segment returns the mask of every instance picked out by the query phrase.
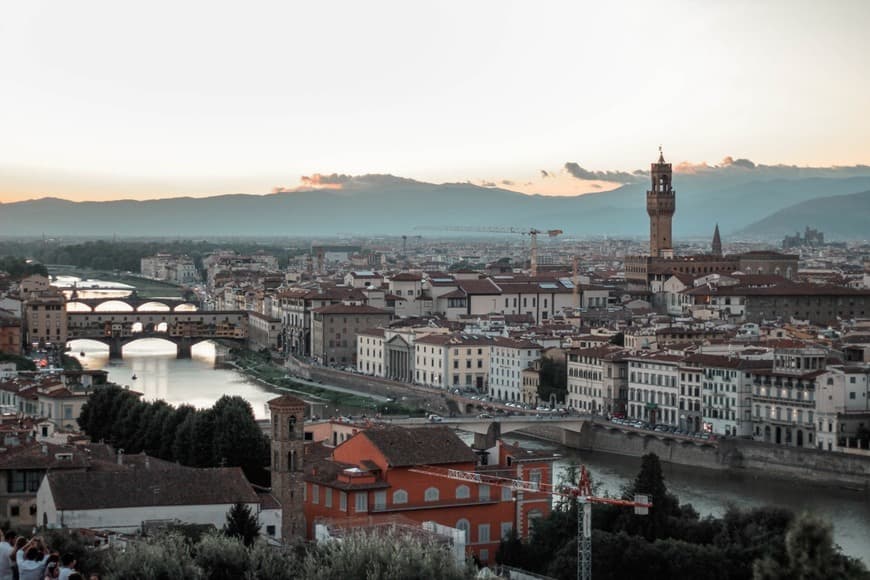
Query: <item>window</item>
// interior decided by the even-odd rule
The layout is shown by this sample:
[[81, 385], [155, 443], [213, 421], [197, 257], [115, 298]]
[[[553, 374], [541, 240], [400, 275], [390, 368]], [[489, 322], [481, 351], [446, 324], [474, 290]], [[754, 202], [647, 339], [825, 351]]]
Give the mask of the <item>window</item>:
[[340, 491], [340, 505], [339, 507], [340, 511], [345, 512], [347, 511], [347, 493], [342, 491], [341, 493]]
[[540, 469], [533, 469], [530, 473], [530, 481], [536, 489], [540, 489], [542, 474]]
[[311, 487], [312, 491], [312, 504], [319, 504], [320, 497], [319, 490], [319, 485], [313, 483]]
[[482, 501], [486, 501], [490, 500], [490, 486], [486, 485], [479, 485], [479, 499]]
[[505, 538], [509, 536], [513, 528], [513, 522], [501, 522], [500, 527], [500, 534], [501, 538]]
[[358, 513], [362, 512], [366, 512], [368, 508], [367, 503], [368, 496], [367, 492], [355, 492], [355, 511]]
[[455, 527], [460, 530], [464, 532], [465, 538], [465, 542], [468, 543], [470, 542], [470, 524], [468, 520], [463, 518], [463, 519], [458, 520]]
[[20, 513], [20, 507], [17, 505], [11, 505], [9, 510], [11, 518], [12, 517], [18, 517]]
[[387, 497], [386, 495], [386, 491], [382, 490], [381, 491], [377, 491], [374, 495], [375, 509], [384, 509], [386, 506], [386, 501]]
[[464, 485], [459, 485], [456, 489], [456, 499], [470, 499], [470, 490], [468, 486]]
[[434, 502], [439, 500], [439, 492], [438, 488], [432, 487], [426, 489], [424, 496], [424, 501], [429, 502]]
[[512, 492], [511, 488], [507, 487], [501, 487], [501, 501], [511, 501], [512, 499]]
[[478, 527], [478, 543], [486, 543], [490, 542], [490, 524], [480, 524]]
[[275, 535], [276, 529], [274, 525], [267, 525], [266, 528], [267, 535], [274, 537]]
[[324, 489], [324, 503], [325, 507], [330, 508], [332, 507], [332, 489], [328, 487]]
[[406, 491], [401, 489], [393, 492], [393, 501], [392, 499], [393, 504], [406, 504], [408, 501], [408, 495]]

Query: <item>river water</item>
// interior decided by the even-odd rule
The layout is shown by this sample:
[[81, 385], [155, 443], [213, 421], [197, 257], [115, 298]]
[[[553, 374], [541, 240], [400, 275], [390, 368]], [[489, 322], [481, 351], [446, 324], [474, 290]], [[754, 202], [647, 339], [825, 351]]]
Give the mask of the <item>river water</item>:
[[[722, 515], [730, 504], [745, 508], [764, 505], [776, 505], [799, 511], [807, 510], [822, 515], [834, 523], [835, 540], [847, 554], [860, 558], [870, 567], [870, 499], [867, 495], [847, 490], [815, 487], [796, 480], [788, 481], [663, 464], [667, 486], [684, 503], [691, 503], [701, 515]], [[206, 342], [195, 346], [190, 359], [175, 359], [175, 345], [158, 339], [143, 339], [125, 347], [123, 360], [109, 360], [106, 344], [88, 341], [71, 342], [72, 353], [88, 368], [103, 368], [109, 371], [109, 380], [143, 393], [146, 400], [162, 399], [174, 405], [186, 403], [201, 408], [211, 406], [222, 394], [238, 395], [249, 401], [257, 419], [267, 418], [266, 402], [277, 395], [237, 371], [214, 367], [214, 347]], [[637, 475], [641, 459], [590, 452], [582, 452], [533, 440], [523, 440], [523, 445], [549, 449], [563, 457], [555, 465], [557, 473], [572, 460], [586, 465], [601, 491], [616, 494]]]

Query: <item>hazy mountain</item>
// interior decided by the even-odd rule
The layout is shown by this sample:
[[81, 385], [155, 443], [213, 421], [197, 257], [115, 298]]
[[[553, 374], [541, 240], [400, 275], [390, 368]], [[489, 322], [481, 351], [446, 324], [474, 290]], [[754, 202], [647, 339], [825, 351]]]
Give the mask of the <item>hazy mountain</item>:
[[[346, 234], [411, 234], [417, 226], [513, 226], [563, 229], [567, 235], [645, 236], [649, 224], [645, 209], [646, 179], [611, 191], [571, 197], [531, 196], [503, 189], [467, 184], [434, 184], [383, 175], [358, 176], [321, 176], [314, 186], [334, 188], [282, 191], [267, 195], [228, 195], [205, 198], [176, 198], [145, 201], [73, 202], [50, 198], [0, 205], [0, 235], [55, 235], [206, 236], [210, 235], [307, 236]], [[675, 236], [709, 236], [718, 221], [725, 237], [763, 217], [807, 200], [870, 190], [870, 168], [865, 176], [816, 176], [768, 179], [770, 172], [742, 169], [674, 175], [678, 203], [674, 226]], [[813, 221], [805, 223], [825, 229], [831, 236], [841, 234], [836, 221], [827, 227]], [[860, 236], [859, 229], [843, 229], [842, 236]], [[785, 231], [802, 228], [806, 220], [797, 221]], [[418, 232], [429, 237], [442, 234], [432, 231]]]
[[798, 231], [802, 232], [807, 225], [820, 230], [826, 234], [826, 239], [836, 240], [851, 239], [870, 240], [870, 191], [865, 191], [860, 193], [841, 195], [805, 201], [778, 211], [744, 228], [741, 233], [748, 236], [780, 238], [788, 234], [793, 234]]

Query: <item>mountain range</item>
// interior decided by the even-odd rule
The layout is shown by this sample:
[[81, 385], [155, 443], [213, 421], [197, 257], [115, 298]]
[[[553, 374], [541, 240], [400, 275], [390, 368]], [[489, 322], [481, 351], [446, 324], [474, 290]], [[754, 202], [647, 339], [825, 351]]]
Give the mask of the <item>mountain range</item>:
[[[199, 198], [172, 198], [143, 201], [72, 202], [52, 197], [0, 205], [0, 236], [48, 235], [53, 236], [113, 235], [132, 236], [331, 236], [339, 234], [410, 234], [420, 227], [454, 226], [473, 227], [500, 226], [560, 228], [569, 236], [646, 236], [649, 227], [645, 206], [646, 179], [630, 183], [609, 191], [562, 197], [521, 194], [507, 189], [464, 183], [433, 184], [388, 175], [340, 176], [331, 189], [308, 189], [260, 195], [238, 194]], [[724, 236], [777, 239], [808, 225], [824, 231], [829, 239], [870, 239], [870, 167], [849, 168], [844, 173], [831, 168], [814, 174], [795, 167], [775, 172], [735, 166], [723, 170], [676, 174], [677, 210], [674, 220], [675, 237], [708, 237], [717, 222]], [[451, 234], [430, 231], [426, 237]]]

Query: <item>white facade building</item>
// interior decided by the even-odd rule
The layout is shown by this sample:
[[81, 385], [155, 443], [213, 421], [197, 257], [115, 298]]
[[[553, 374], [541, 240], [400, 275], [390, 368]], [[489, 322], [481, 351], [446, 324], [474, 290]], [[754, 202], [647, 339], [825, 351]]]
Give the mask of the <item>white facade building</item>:
[[522, 371], [532, 366], [534, 362], [540, 358], [542, 347], [536, 343], [526, 340], [518, 340], [501, 337], [495, 337], [491, 348], [489, 378], [489, 395], [495, 399], [514, 402], [523, 401], [522, 392], [523, 378]]
[[679, 425], [678, 393], [679, 369], [684, 360], [682, 356], [659, 353], [652, 353], [645, 356], [628, 357], [629, 383], [628, 388], [627, 417], [652, 424]]

